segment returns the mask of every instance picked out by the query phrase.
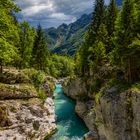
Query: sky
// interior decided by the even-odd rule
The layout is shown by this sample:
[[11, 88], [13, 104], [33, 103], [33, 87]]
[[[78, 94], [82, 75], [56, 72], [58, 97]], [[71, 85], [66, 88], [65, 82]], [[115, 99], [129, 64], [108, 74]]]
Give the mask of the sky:
[[93, 0], [15, 0], [16, 4], [17, 4], [21, 7], [22, 11], [17, 15], [19, 21], [23, 21], [23, 20], [27, 21], [32, 25], [30, 26], [35, 26], [39, 24], [40, 23], [44, 28], [55, 27], [59, 26], [60, 24], [64, 23], [68, 24], [73, 22], [77, 20], [80, 16], [84, 14], [88, 14], [92, 12], [93, 6]]

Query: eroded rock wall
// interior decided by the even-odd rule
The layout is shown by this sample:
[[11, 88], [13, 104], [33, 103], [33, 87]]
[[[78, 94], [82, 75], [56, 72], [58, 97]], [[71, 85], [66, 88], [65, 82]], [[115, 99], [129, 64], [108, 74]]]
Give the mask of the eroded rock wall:
[[[83, 100], [81, 97], [80, 99], [81, 95], [84, 95], [88, 93], [89, 92], [84, 90], [86, 89], [84, 85], [85, 84], [77, 84], [77, 80], [71, 80], [71, 82], [67, 82], [67, 86], [64, 87], [64, 92], [69, 96], [77, 100], [76, 111], [77, 113], [85, 122], [90, 131], [85, 137], [86, 140], [139, 140], [140, 138], [140, 93], [137, 91], [130, 90], [120, 93], [116, 93], [117, 90], [113, 87], [113, 88], [107, 90], [105, 94], [97, 101], [99, 102], [95, 102], [95, 100], [90, 98], [87, 100]], [[82, 83], [84, 82], [80, 82], [80, 78], [78, 83]], [[83, 92], [85, 91], [85, 94]]]
[[[32, 79], [26, 74], [22, 71], [17, 70], [13, 69], [15, 70], [4, 70], [3, 74], [0, 78], [0, 140], [44, 140], [47, 136], [47, 138], [53, 134], [56, 131], [55, 118], [56, 120], [54, 103], [51, 97], [52, 95], [52, 91], [54, 87], [54, 83], [50, 78], [49, 80], [47, 76], [43, 81], [42, 84], [39, 85], [43, 93], [44, 93], [42, 97], [39, 92], [34, 85]], [[33, 74], [34, 70], [33, 73], [31, 70], [30, 74]]]

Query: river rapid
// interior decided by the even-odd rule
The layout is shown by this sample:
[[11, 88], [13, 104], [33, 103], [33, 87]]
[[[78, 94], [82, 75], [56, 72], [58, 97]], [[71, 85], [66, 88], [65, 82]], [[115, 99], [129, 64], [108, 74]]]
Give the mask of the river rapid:
[[55, 111], [57, 116], [57, 120], [56, 122], [58, 130], [49, 140], [83, 140], [83, 138], [84, 134], [88, 132], [88, 129], [84, 123], [77, 115], [75, 112], [75, 101], [74, 101], [65, 95], [64, 95], [62, 86], [59, 84], [57, 84], [54, 92], [55, 100], [54, 98], [55, 106]]

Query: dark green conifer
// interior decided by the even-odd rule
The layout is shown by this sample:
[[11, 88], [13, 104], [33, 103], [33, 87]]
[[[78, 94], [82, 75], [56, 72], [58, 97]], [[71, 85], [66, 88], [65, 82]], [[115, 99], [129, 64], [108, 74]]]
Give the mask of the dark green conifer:
[[44, 35], [44, 33], [41, 26], [39, 25], [38, 24], [37, 33], [37, 34], [35, 38], [35, 41], [32, 54], [33, 58], [33, 65], [36, 69], [46, 71], [46, 69], [48, 65], [49, 53], [47, 48], [46, 41]]

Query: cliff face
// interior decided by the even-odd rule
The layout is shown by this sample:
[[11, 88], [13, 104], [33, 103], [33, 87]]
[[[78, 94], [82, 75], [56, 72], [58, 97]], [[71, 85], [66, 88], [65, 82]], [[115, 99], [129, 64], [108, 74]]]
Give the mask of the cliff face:
[[[3, 76], [0, 79], [0, 132], [0, 140], [4, 140], [8, 139], [9, 140], [42, 140], [47, 137], [54, 133], [56, 129], [55, 120], [55, 109], [53, 101], [50, 96], [46, 98], [48, 99], [41, 99], [42, 94], [37, 92], [36, 88], [35, 88], [33, 83], [29, 77], [20, 71], [14, 70], [13, 72], [5, 71]], [[42, 90], [44, 89], [46, 95], [50, 95], [50, 84], [46, 83], [51, 83], [53, 87], [53, 83], [47, 78], [45, 82], [42, 86]]]
[[[77, 80], [72, 80], [66, 84], [64, 86], [64, 92], [69, 96], [77, 100], [76, 111], [80, 117], [84, 120], [90, 131], [90, 133], [86, 135], [86, 139], [91, 140], [139, 140], [140, 138], [140, 108], [139, 110], [140, 102], [140, 92], [131, 90], [120, 93], [117, 93], [117, 88], [113, 87], [110, 89], [106, 90], [105, 94], [96, 101], [92, 99], [87, 99], [85, 100], [81, 99], [78, 95], [84, 95], [84, 91], [87, 95], [88, 91], [84, 90], [87, 88], [83, 85], [85, 85], [79, 78], [78, 82], [82, 84], [77, 84]], [[75, 91], [77, 92], [72, 92]]]

